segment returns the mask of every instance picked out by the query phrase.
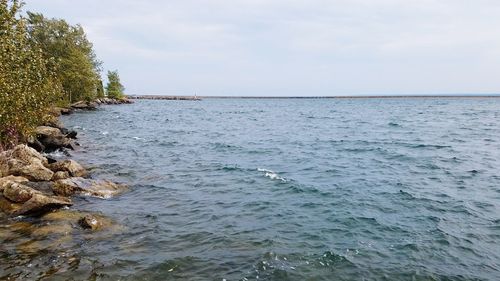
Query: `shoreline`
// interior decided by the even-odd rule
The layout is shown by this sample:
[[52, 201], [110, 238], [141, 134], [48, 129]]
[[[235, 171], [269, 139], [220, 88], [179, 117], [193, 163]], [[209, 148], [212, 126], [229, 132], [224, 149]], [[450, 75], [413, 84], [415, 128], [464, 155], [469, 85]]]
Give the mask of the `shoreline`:
[[[74, 206], [73, 197], [91, 197], [105, 199], [122, 194], [128, 189], [126, 185], [109, 181], [105, 179], [94, 179], [90, 171], [84, 166], [73, 160], [69, 151], [76, 150], [80, 145], [77, 141], [78, 132], [66, 128], [60, 121], [60, 116], [80, 112], [97, 110], [100, 105], [117, 105], [134, 103], [126, 99], [119, 100], [105, 98], [89, 102], [77, 102], [66, 108], [53, 107], [52, 112], [54, 119], [36, 128], [35, 135], [25, 143], [20, 143], [9, 149], [0, 152], [0, 217], [8, 221], [27, 218], [39, 218], [68, 209], [73, 212], [78, 212], [78, 208], [68, 208]], [[82, 229], [98, 230], [103, 226], [103, 222], [108, 220], [101, 214], [91, 214], [81, 215], [77, 223]], [[51, 153], [61, 151], [66, 157], [59, 159], [51, 158]]]
[[131, 95], [126, 98], [133, 100], [184, 100], [197, 101], [205, 99], [435, 99], [464, 98], [468, 99], [473, 98], [500, 98], [500, 94], [483, 94], [481, 95], [376, 95], [356, 96], [352, 95], [344, 96], [187, 96], [165, 95]]

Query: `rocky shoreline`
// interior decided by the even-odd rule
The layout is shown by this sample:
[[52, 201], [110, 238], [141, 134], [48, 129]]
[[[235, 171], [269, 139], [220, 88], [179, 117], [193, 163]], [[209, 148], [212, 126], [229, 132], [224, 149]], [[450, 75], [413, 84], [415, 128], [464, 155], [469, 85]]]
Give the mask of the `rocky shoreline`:
[[[90, 174], [82, 165], [71, 159], [57, 161], [44, 154], [60, 150], [65, 151], [74, 149], [78, 146], [77, 139], [77, 132], [64, 128], [59, 119], [59, 115], [68, 114], [82, 110], [96, 110], [101, 104], [128, 104], [133, 102], [127, 99], [119, 100], [105, 98], [90, 102], [80, 102], [72, 104], [69, 108], [54, 108], [51, 120], [42, 126], [36, 128], [35, 137], [29, 139], [27, 144], [20, 144], [12, 149], [0, 153], [0, 217], [8, 219], [27, 218], [38, 218], [53, 215], [62, 209], [66, 210], [74, 204], [72, 198], [76, 196], [90, 196], [104, 199], [115, 196], [127, 190], [127, 186], [109, 181], [92, 179]], [[73, 211], [70, 219], [74, 221], [77, 216], [77, 225], [83, 229], [98, 230], [110, 220], [101, 215], [85, 213], [79, 215]]]

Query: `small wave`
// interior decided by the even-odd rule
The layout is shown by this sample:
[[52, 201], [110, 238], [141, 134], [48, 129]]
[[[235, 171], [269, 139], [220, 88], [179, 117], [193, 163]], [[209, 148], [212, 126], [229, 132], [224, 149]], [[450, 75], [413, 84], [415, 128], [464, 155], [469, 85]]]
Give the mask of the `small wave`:
[[107, 135], [110, 133], [108, 131], [104, 131], [103, 130], [102, 135]]
[[447, 145], [439, 145], [421, 144], [409, 144], [408, 147], [415, 148], [432, 148], [436, 149], [451, 148], [451, 146]]
[[387, 124], [390, 126], [393, 127], [403, 127], [399, 124], [394, 122], [391, 122]]
[[278, 180], [284, 183], [288, 182], [287, 181], [286, 179], [280, 176], [275, 172], [271, 170], [260, 168], [256, 169], [260, 172], [264, 172], [265, 173], [264, 175], [269, 178], [273, 180]]
[[138, 137], [133, 137], [134, 140], [143, 141], [147, 140], [146, 139]]
[[55, 151], [48, 153], [42, 153], [43, 156], [51, 158], [58, 159], [64, 158], [69, 156], [69, 153], [67, 151], [61, 150], [55, 150]]

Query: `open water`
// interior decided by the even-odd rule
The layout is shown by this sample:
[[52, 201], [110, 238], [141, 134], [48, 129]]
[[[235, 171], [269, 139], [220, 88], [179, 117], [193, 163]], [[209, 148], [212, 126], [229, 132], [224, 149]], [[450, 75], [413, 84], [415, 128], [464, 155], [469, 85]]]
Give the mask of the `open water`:
[[[472, 98], [405, 98], [401, 99], [206, 99], [202, 101], [137, 101], [134, 105], [106, 106], [95, 112], [85, 112], [63, 117], [65, 125], [78, 131], [81, 148], [71, 153], [73, 158], [91, 168], [93, 178], [110, 179], [130, 185], [130, 190], [121, 196], [106, 200], [87, 198], [76, 199], [76, 209], [101, 213], [120, 225], [120, 230], [107, 235], [91, 234], [73, 235], [71, 242], [60, 243], [58, 247], [27, 254], [15, 247], [9, 247], [0, 256], [0, 273], [23, 280], [41, 276], [53, 280], [485, 280], [500, 280], [500, 99]], [[11, 244], [26, 242], [26, 236], [9, 240]]]

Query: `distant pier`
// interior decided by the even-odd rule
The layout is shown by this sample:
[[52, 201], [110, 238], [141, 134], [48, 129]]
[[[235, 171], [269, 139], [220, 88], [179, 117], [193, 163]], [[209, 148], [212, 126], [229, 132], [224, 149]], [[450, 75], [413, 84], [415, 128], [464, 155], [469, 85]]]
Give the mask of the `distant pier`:
[[128, 96], [129, 99], [138, 99], [157, 100], [186, 100], [197, 101], [202, 99], [196, 96], [185, 96], [157, 95], [135, 95], [133, 96]]

